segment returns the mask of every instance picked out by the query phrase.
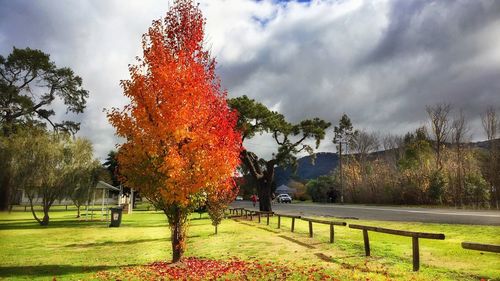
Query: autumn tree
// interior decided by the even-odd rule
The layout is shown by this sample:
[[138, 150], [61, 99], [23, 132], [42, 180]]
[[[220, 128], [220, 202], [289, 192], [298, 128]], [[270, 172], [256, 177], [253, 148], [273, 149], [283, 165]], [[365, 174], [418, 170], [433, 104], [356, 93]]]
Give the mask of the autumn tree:
[[[6, 57], [0, 55], [0, 133], [7, 138], [20, 127], [28, 125], [49, 125], [55, 130], [75, 133], [79, 130], [80, 124], [69, 120], [56, 122], [55, 118], [54, 103], [60, 102], [66, 106], [66, 113], [70, 112], [76, 114], [82, 113], [85, 107], [88, 92], [82, 88], [82, 79], [69, 68], [65, 67], [57, 67], [54, 62], [50, 61], [49, 55], [39, 50], [27, 48], [19, 49], [14, 47], [11, 54]], [[12, 187], [8, 184], [10, 180], [10, 174], [1, 175], [3, 179], [0, 186], [0, 210], [7, 210]]]
[[215, 228], [215, 234], [219, 233], [218, 232], [218, 226], [222, 221], [225, 216], [225, 211], [228, 207], [235, 199], [240, 189], [235, 185], [231, 190], [227, 191], [228, 190], [215, 189], [211, 190], [207, 195], [206, 205], [208, 214], [212, 222], [212, 224]]
[[176, 0], [164, 19], [153, 21], [152, 25], [143, 37], [143, 56], [137, 64], [129, 67], [130, 79], [121, 82], [125, 96], [131, 100], [122, 110], [114, 109], [108, 112], [109, 121], [116, 129], [116, 134], [125, 139], [118, 152], [120, 180], [126, 185], [139, 191], [167, 216], [171, 232], [173, 262], [180, 261], [185, 250], [187, 217], [193, 209], [203, 192], [222, 191], [229, 191], [234, 187], [232, 178], [239, 163], [239, 156], [241, 148], [241, 135], [236, 129], [237, 115], [226, 104], [226, 92], [221, 89], [219, 78], [215, 75], [215, 61], [203, 47], [204, 29], [205, 21], [199, 8], [189, 0]]
[[321, 140], [324, 139], [326, 130], [331, 124], [318, 118], [304, 120], [296, 124], [289, 123], [282, 114], [270, 110], [263, 104], [247, 97], [247, 96], [234, 98], [229, 100], [230, 106], [239, 112], [238, 127], [241, 132], [243, 140], [250, 139], [257, 134], [265, 133], [269, 133], [278, 147], [277, 152], [273, 154], [271, 159], [266, 160], [257, 156], [254, 152], [244, 149], [241, 152], [241, 160], [257, 183], [257, 188], [259, 199], [259, 207], [260, 211], [272, 211], [271, 201], [274, 176], [276, 166], [293, 167], [297, 166], [297, 160], [296, 155], [303, 151], [311, 155], [315, 154], [312, 146], [305, 142], [308, 140], [314, 140], [316, 149], [319, 145]]

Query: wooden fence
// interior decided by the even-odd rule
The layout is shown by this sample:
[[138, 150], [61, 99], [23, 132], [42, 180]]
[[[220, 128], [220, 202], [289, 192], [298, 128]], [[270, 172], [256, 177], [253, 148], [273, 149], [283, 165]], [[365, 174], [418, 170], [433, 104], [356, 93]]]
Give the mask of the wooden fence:
[[365, 255], [370, 257], [370, 247], [369, 242], [368, 231], [378, 232], [383, 233], [402, 236], [412, 237], [413, 263], [413, 271], [418, 271], [420, 266], [419, 243], [419, 238], [428, 239], [432, 239], [445, 240], [445, 234], [429, 233], [417, 232], [398, 230], [369, 226], [350, 224], [349, 227], [355, 229], [359, 229], [363, 231], [364, 244], [365, 250]]
[[260, 224], [261, 220], [261, 216], [264, 215], [266, 215], [267, 219], [267, 225], [269, 225], [269, 220], [270, 216], [274, 215], [274, 212], [257, 211], [254, 211], [254, 215], [255, 213], [258, 217], [258, 221]]
[[294, 215], [276, 214], [275, 214], [278, 218], [278, 227], [276, 228], [280, 229], [281, 225], [281, 217], [291, 218], [292, 219], [291, 226], [291, 232], [294, 232], [295, 224], [295, 219], [300, 219], [301, 217], [302, 216]]
[[500, 253], [500, 245], [486, 244], [477, 243], [473, 242], [461, 242], [462, 248], [467, 249], [481, 251], [487, 252]]
[[309, 237], [313, 238], [313, 223], [326, 224], [330, 226], [330, 243], [333, 243], [334, 241], [334, 225], [341, 226], [345, 226], [348, 224], [345, 222], [338, 222], [334, 221], [322, 220], [307, 218], [300, 218], [303, 220], [308, 222], [309, 224]]
[[[427, 239], [444, 240], [446, 235], [439, 233], [433, 233], [417, 232], [391, 229], [379, 227], [353, 224], [349, 224], [349, 228], [362, 230], [363, 232], [364, 247], [366, 257], [371, 255], [368, 231], [376, 232], [394, 235], [410, 237], [412, 238], [412, 247], [413, 271], [418, 271], [420, 268], [420, 258], [419, 239]], [[281, 229], [281, 217], [291, 218], [291, 232], [294, 232], [296, 219], [300, 219], [309, 223], [309, 237], [313, 238], [313, 223], [325, 224], [330, 226], [330, 243], [334, 243], [334, 226], [347, 226], [346, 222], [323, 220], [308, 218], [304, 218], [298, 215], [278, 214], [279, 213], [258, 211], [242, 208], [229, 208], [229, 213], [238, 216], [244, 216], [253, 220], [253, 216], [257, 216], [259, 224], [261, 221], [261, 216], [265, 215], [267, 219], [267, 225], [269, 225], [271, 216], [278, 216], [278, 223], [277, 228]], [[500, 245], [486, 244], [471, 242], [462, 242], [462, 248], [467, 249], [487, 252], [500, 253]]]

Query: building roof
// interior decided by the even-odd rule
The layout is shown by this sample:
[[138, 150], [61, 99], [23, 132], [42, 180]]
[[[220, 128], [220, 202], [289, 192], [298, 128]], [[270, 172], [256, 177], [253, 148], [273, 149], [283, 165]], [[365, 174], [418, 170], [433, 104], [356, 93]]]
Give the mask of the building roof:
[[115, 191], [120, 191], [120, 189], [105, 182], [101, 181], [100, 180], [96, 186], [96, 189], [107, 189]]
[[282, 185], [278, 187], [277, 186], [276, 191], [288, 191], [292, 189], [290, 188], [289, 187], [285, 185]]

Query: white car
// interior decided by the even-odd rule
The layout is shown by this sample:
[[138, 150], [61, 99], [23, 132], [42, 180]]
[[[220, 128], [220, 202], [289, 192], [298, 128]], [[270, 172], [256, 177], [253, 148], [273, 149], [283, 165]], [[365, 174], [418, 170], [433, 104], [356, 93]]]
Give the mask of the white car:
[[234, 199], [237, 201], [243, 201], [243, 197], [242, 196], [238, 196]]
[[279, 203], [290, 203], [292, 202], [292, 198], [287, 194], [280, 194], [276, 197], [276, 201]]

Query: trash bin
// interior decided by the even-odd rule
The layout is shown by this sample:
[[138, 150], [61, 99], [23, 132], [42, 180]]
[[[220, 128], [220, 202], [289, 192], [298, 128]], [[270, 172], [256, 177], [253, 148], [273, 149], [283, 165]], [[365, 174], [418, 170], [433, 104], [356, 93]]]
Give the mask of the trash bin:
[[110, 208], [111, 212], [111, 221], [109, 227], [119, 227], [121, 223], [122, 215], [122, 207], [112, 207], [114, 208]]

